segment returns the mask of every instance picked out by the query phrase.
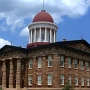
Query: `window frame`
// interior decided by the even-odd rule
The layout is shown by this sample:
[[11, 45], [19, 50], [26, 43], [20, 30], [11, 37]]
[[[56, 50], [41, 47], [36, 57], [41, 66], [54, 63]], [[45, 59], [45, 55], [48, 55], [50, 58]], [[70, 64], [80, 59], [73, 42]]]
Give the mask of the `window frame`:
[[60, 85], [64, 85], [64, 74], [61, 74], [60, 77]]
[[52, 74], [48, 74], [48, 85], [52, 85]]
[[42, 81], [42, 79], [41, 75], [38, 75], [38, 85], [41, 85]]
[[60, 57], [60, 66], [63, 67], [64, 67], [64, 56], [62, 54]]
[[75, 59], [75, 63], [74, 61], [75, 65], [75, 69], [78, 69], [78, 59]]
[[48, 57], [48, 67], [52, 67], [52, 56], [50, 54]]
[[81, 86], [84, 86], [84, 77], [81, 77]]
[[45, 39], [45, 34], [43, 32], [41, 35], [41, 41], [44, 41]]
[[68, 78], [68, 83], [71, 84], [71, 75], [69, 75]]
[[28, 80], [28, 85], [32, 85], [32, 75], [29, 75]]
[[83, 70], [84, 70], [84, 60], [81, 60], [80, 63], [80, 69]]
[[90, 86], [90, 78], [88, 76], [86, 79], [87, 82], [87, 86]]
[[89, 71], [89, 65], [90, 67], [88, 60], [86, 63], [86, 71]]
[[78, 86], [78, 76], [75, 76], [75, 86]]
[[38, 68], [42, 68], [42, 58], [40, 56], [38, 59]]
[[71, 59], [72, 61], [71, 57], [68, 57], [68, 68], [71, 68], [71, 63], [72, 65]]
[[32, 69], [33, 67], [33, 60], [31, 59], [29, 59], [29, 69]]

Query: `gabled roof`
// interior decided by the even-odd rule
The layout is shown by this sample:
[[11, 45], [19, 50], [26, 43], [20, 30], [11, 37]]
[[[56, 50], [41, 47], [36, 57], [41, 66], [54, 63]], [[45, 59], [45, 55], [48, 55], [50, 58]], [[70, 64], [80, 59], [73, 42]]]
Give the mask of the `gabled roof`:
[[0, 54], [3, 53], [11, 52], [21, 50], [25, 50], [25, 48], [14, 46], [8, 45], [6, 45], [0, 49]]
[[80, 50], [72, 47], [68, 46], [68, 44], [76, 44], [80, 43], [84, 44], [89, 48], [90, 48], [90, 44], [84, 40], [74, 40], [70, 41], [64, 41], [53, 43], [48, 44], [36, 47], [30, 48], [27, 50], [30, 51], [37, 50], [45, 48], [50, 48], [55, 46], [58, 47], [58, 46], [61, 47], [72, 50], [85, 53], [90, 54], [90, 53], [89, 53], [85, 51]]

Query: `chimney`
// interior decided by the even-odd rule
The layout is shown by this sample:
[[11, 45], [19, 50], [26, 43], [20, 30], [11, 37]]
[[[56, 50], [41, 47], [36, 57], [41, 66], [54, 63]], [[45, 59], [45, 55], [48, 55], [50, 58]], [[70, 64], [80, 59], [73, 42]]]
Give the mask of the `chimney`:
[[63, 39], [63, 41], [66, 41], [66, 39]]

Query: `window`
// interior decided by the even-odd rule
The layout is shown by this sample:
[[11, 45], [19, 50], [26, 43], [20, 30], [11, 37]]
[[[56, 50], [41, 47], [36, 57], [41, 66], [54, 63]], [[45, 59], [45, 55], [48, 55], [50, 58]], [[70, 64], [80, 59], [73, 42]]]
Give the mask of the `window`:
[[68, 68], [71, 68], [71, 59], [72, 58], [68, 57]]
[[30, 59], [29, 62], [29, 69], [32, 69], [32, 59]]
[[75, 76], [75, 86], [78, 86], [78, 76]]
[[60, 66], [63, 67], [64, 67], [64, 56], [61, 56], [60, 59]]
[[86, 62], [86, 70], [89, 71], [89, 62]]
[[48, 85], [52, 85], [52, 75], [50, 74], [48, 74]]
[[75, 69], [78, 69], [78, 59], [75, 59]]
[[81, 77], [81, 86], [84, 86], [84, 77]]
[[60, 84], [63, 85], [64, 85], [64, 75], [62, 73], [60, 76]]
[[44, 41], [44, 33], [42, 33], [41, 38], [42, 41]]
[[38, 85], [41, 85], [41, 75], [38, 75]]
[[41, 68], [42, 66], [42, 61], [40, 56], [38, 59], [38, 68]]
[[29, 78], [29, 85], [32, 85], [32, 75], [30, 75]]
[[69, 75], [68, 78], [68, 83], [71, 84], [71, 75]]
[[84, 61], [82, 59], [80, 62], [81, 66], [81, 70], [84, 70]]
[[52, 56], [48, 56], [48, 67], [51, 67], [52, 65]]
[[89, 85], [89, 78], [86, 78], [87, 84], [88, 87]]

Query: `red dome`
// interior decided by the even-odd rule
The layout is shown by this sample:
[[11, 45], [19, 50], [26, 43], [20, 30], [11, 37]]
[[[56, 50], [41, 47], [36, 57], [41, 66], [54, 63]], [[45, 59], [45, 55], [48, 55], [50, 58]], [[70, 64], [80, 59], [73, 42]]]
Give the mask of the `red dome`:
[[48, 13], [44, 11], [46, 10], [40, 10], [42, 11], [37, 14], [36, 15], [33, 20], [33, 22], [42, 22], [40, 21], [50, 22], [54, 23], [52, 16]]

